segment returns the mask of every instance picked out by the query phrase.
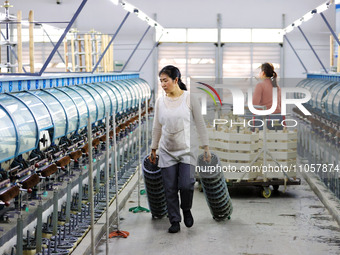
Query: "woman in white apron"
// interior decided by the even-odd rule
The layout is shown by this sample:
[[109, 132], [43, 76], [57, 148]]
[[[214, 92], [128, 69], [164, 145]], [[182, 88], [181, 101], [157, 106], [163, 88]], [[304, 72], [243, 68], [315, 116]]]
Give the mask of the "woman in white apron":
[[[197, 133], [199, 134], [201, 142], [204, 147], [205, 153], [205, 160], [210, 161], [211, 156], [208, 145], [208, 137], [199, 102], [197, 98], [191, 97], [184, 84], [181, 80], [181, 74], [178, 68], [173, 66], [165, 66], [159, 73], [161, 84], [166, 94], [157, 99], [155, 106], [155, 114], [153, 126], [152, 140], [150, 160], [155, 163], [156, 157], [156, 150], [158, 149], [159, 160], [158, 164], [161, 169], [168, 209], [168, 215], [171, 226], [168, 231], [171, 233], [179, 232], [181, 219], [180, 208], [182, 209], [184, 220], [186, 227], [192, 227], [194, 220], [190, 210], [192, 206], [195, 178], [195, 165], [197, 161], [198, 147], [198, 140]], [[180, 203], [179, 201], [178, 190], [180, 193]]]

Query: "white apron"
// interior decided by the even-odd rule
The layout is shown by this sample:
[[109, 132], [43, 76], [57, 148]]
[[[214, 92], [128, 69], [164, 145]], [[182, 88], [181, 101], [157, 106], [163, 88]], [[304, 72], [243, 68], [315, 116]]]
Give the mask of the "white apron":
[[198, 151], [197, 142], [196, 128], [194, 127], [194, 123], [191, 111], [187, 105], [187, 98], [190, 92], [184, 91], [181, 104], [176, 108], [168, 108], [165, 104], [164, 100], [166, 100], [164, 95], [160, 100], [158, 112], [159, 122], [162, 126], [162, 133], [159, 145], [159, 167], [168, 167], [179, 163], [196, 164], [197, 152]]

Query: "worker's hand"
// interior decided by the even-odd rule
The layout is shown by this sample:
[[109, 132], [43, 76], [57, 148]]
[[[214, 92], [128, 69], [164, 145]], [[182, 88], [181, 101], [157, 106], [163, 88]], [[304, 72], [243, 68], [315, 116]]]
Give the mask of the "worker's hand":
[[152, 149], [149, 157], [149, 161], [153, 164], [156, 164], [156, 149]]
[[211, 154], [208, 146], [205, 146], [204, 149], [204, 161], [210, 163], [211, 161]]

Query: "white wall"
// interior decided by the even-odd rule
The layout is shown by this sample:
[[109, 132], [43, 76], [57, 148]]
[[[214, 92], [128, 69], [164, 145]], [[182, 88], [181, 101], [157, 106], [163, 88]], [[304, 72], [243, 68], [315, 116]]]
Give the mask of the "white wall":
[[[282, 28], [282, 14], [285, 14], [285, 20], [286, 26], [301, 17], [307, 12], [326, 1], [324, 0], [245, 0], [241, 1], [227, 0], [139, 0], [129, 0], [128, 2], [138, 7], [152, 17], [156, 12], [158, 22], [165, 27], [211, 28], [216, 27], [216, 17], [218, 12], [222, 14], [222, 27], [227, 28]], [[126, 13], [120, 6], [116, 6], [108, 0], [89, 0], [78, 19], [75, 26], [81, 31], [88, 31], [92, 29], [106, 33], [114, 33]], [[35, 10], [35, 21], [69, 21], [79, 4], [81, 0], [62, 0], [62, 5], [57, 5], [55, 0], [17, 0], [9, 2], [15, 5], [10, 11], [15, 14], [18, 9], [23, 10], [23, 17], [27, 17], [30, 9]], [[319, 14], [307, 23], [302, 25], [302, 28], [327, 68], [329, 68], [329, 32]], [[136, 44], [146, 28], [146, 23], [142, 22], [134, 15], [130, 16], [116, 40], [116, 44]], [[309, 71], [320, 71], [321, 67], [305, 41], [298, 30], [287, 35], [296, 49]], [[285, 44], [285, 77], [305, 77], [304, 71], [288, 44]], [[153, 31], [150, 31], [146, 39], [147, 41], [141, 45], [141, 51], [137, 53], [127, 70], [133, 70], [146, 55], [153, 44]], [[147, 79], [150, 84], [154, 83], [155, 68], [156, 64], [152, 56], [141, 72], [141, 77]], [[115, 51], [115, 59], [127, 59], [133, 48], [133, 45], [125, 46], [126, 50]], [[326, 10], [325, 15], [331, 24], [335, 27], [335, 11], [333, 6], [330, 10]]]

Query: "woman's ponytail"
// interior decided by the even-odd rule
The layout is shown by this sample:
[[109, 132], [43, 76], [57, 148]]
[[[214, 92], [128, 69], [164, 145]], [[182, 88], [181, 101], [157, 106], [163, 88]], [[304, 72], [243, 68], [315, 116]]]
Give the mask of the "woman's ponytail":
[[278, 87], [277, 82], [277, 74], [274, 70], [274, 66], [270, 63], [265, 63], [261, 65], [261, 71], [263, 71], [266, 77], [270, 78], [271, 82], [273, 87]]
[[182, 82], [181, 78], [179, 78], [178, 83], [179, 87], [181, 90], [185, 90], [186, 92], [187, 88], [186, 85]]

